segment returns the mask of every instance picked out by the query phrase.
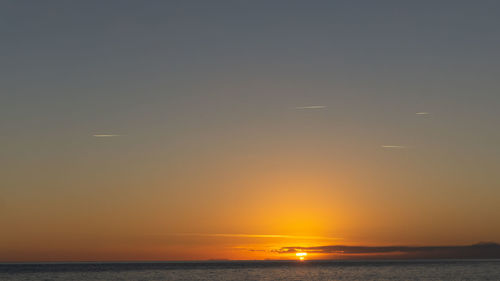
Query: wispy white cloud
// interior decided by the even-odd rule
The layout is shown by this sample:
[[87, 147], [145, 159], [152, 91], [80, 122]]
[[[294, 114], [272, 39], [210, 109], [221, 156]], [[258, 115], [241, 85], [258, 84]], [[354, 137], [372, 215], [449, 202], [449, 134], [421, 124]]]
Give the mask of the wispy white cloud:
[[388, 149], [402, 149], [407, 148], [407, 146], [399, 145], [383, 145], [380, 147]]
[[419, 115], [430, 115], [430, 113], [428, 112], [417, 112], [414, 114]]
[[117, 134], [94, 134], [93, 137], [103, 138], [112, 137], [118, 137], [122, 135]]
[[311, 105], [307, 106], [302, 106], [296, 107], [294, 108], [300, 110], [311, 109], [326, 109], [327, 107], [328, 106], [320, 105]]

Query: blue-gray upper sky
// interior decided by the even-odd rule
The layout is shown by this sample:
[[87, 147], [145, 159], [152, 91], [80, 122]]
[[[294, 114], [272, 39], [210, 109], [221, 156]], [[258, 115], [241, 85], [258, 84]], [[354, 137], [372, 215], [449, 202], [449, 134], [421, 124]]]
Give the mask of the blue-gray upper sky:
[[24, 119], [36, 116], [39, 122], [51, 122], [44, 130], [64, 126], [86, 125], [93, 128], [128, 130], [127, 119], [139, 117], [138, 107], [157, 106], [171, 110], [188, 111], [211, 106], [254, 113], [274, 108], [318, 104], [341, 107], [355, 118], [362, 116], [391, 115], [394, 110], [422, 111], [443, 114], [450, 110], [473, 111], [482, 116], [498, 105], [496, 78], [498, 67], [498, 14], [500, 5], [495, 1], [337, 1], [23, 1], [2, 1], [1, 17], [2, 55], [1, 81], [3, 119], [10, 127]]

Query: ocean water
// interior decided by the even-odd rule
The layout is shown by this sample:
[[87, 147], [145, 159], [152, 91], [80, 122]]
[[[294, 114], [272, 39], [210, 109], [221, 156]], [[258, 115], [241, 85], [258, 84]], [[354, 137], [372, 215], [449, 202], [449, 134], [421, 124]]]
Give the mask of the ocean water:
[[31, 280], [54, 281], [58, 280], [71, 281], [84, 281], [91, 280], [114, 281], [142, 280], [146, 281], [163, 280], [315, 280], [341, 280], [346, 281], [361, 280], [437, 280], [441, 281], [484, 280], [500, 280], [500, 260], [434, 260], [432, 261], [306, 261], [302, 262], [288, 261], [269, 261], [241, 262], [237, 261], [217, 262], [170, 262], [148, 263], [75, 263], [65, 264], [61, 263], [43, 264], [0, 264], [0, 280]]

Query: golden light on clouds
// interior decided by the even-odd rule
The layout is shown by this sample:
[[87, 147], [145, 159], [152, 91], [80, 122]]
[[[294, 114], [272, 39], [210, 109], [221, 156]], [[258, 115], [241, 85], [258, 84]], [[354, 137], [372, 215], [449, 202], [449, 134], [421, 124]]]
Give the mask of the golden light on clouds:
[[248, 238], [280, 238], [295, 239], [318, 240], [338, 240], [340, 239], [335, 237], [313, 236], [290, 235], [276, 234], [242, 234], [220, 233], [172, 233], [166, 235], [181, 236], [195, 236], [218, 237], [225, 237]]

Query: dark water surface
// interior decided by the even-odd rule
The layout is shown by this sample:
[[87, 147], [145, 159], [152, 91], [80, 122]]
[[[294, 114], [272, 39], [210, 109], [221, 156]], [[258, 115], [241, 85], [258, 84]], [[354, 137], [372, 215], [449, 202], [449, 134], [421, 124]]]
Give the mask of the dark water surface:
[[347, 281], [356, 280], [438, 280], [442, 281], [479, 280], [500, 280], [500, 260], [434, 260], [432, 261], [306, 261], [302, 262], [294, 261], [235, 261], [213, 262], [154, 262], [132, 263], [55, 263], [37, 264], [33, 263], [15, 264], [0, 264], [0, 280], [41, 280], [45, 281], [54, 280], [73, 280], [77, 281], [96, 280], [110, 281], [119, 280], [252, 280], [343, 280]]

